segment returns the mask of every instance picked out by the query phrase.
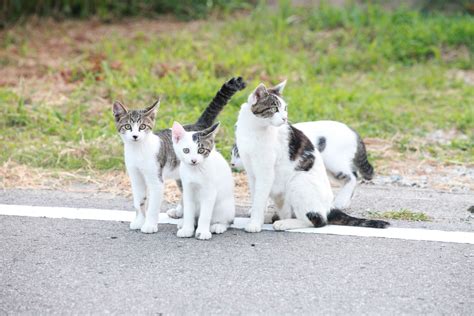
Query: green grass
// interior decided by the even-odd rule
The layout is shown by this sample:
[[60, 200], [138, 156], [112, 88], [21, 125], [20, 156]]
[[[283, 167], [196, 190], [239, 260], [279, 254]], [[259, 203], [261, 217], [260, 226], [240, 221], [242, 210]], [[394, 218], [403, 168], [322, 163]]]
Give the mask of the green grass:
[[[437, 129], [455, 129], [461, 134], [469, 135], [468, 140], [460, 138], [442, 146], [428, 144], [425, 149], [442, 162], [454, 160], [458, 163], [472, 163], [474, 136], [474, 87], [452, 73], [463, 71], [473, 72], [474, 18], [466, 15], [423, 14], [405, 9], [389, 12], [375, 6], [338, 8], [323, 6], [308, 10], [292, 8], [283, 0], [278, 10], [272, 11], [261, 5], [247, 15], [230, 15], [220, 21], [212, 19], [201, 23], [198, 29], [149, 34], [144, 29], [142, 34], [126, 37], [114, 33], [82, 54], [83, 58], [63, 65], [71, 71], [77, 87], [60, 107], [32, 99], [7, 87], [0, 87], [0, 161], [12, 160], [33, 166], [69, 169], [87, 168], [105, 170], [123, 168], [122, 149], [114, 128], [110, 107], [94, 107], [97, 96], [110, 101], [118, 98], [131, 107], [143, 107], [152, 103], [158, 95], [164, 96], [158, 115], [157, 129], [169, 127], [174, 120], [185, 123], [194, 121], [224, 81], [235, 75], [241, 75], [248, 81], [248, 89], [237, 94], [219, 118], [223, 125], [216, 146], [227, 156], [233, 141], [233, 128], [239, 108], [253, 88], [262, 81], [269, 85], [288, 78], [285, 96], [289, 103], [289, 117], [294, 122], [324, 119], [345, 121], [366, 137], [392, 138], [396, 134], [404, 136], [398, 145], [401, 152], [409, 150], [411, 141]], [[29, 55], [27, 41], [6, 36], [0, 47], [19, 46]], [[87, 58], [99, 54], [105, 55], [98, 61], [99, 67], [92, 68]]]
[[369, 212], [368, 214], [371, 218], [382, 219], [392, 219], [396, 220], [415, 221], [430, 221], [432, 220], [429, 216], [422, 212], [414, 212], [407, 209], [402, 209], [397, 211], [375, 212]]

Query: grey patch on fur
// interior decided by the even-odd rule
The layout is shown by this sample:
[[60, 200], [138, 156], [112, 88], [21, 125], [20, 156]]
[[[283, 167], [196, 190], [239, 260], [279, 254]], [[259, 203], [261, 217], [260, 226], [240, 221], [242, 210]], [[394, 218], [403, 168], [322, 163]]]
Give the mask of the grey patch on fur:
[[321, 153], [325, 150], [326, 146], [326, 138], [322, 136], [323, 137], [319, 137], [319, 139], [317, 141], [317, 148], [320, 153]]
[[218, 124], [216, 124], [206, 129], [201, 131], [195, 132], [192, 136], [193, 141], [198, 144], [198, 150], [203, 148], [204, 152], [201, 155], [206, 158], [208, 157], [214, 147], [214, 132], [218, 126]]
[[163, 170], [167, 164], [172, 171], [179, 166], [179, 160], [176, 155], [174, 151], [172, 140], [172, 134], [170, 129], [160, 131], [156, 134], [161, 140], [161, 146], [156, 158], [158, 163], [160, 167], [160, 174], [158, 175], [160, 180], [163, 181]]
[[238, 149], [237, 145], [234, 143], [232, 147], [232, 148], [231, 152], [234, 157], [239, 158], [240, 158], [239, 150]]
[[473, 213], [474, 215], [474, 205], [473, 205], [468, 208], [468, 212]]
[[251, 106], [251, 110], [254, 115], [261, 118], [268, 118], [272, 117], [275, 113], [279, 111], [280, 102], [277, 97], [274, 93], [269, 93], [267, 90], [262, 97], [258, 98], [256, 103]]
[[348, 181], [350, 179], [350, 175], [346, 174], [342, 172], [338, 172], [338, 173], [333, 174], [334, 178], [341, 181]]
[[357, 132], [353, 130], [356, 133], [357, 137], [357, 149], [353, 160], [353, 164], [357, 169], [365, 180], [370, 180], [372, 179], [374, 175], [374, 171], [373, 167], [369, 162], [368, 160], [366, 148], [364, 143], [362, 139], [357, 133]]
[[148, 109], [144, 109], [140, 110], [131, 110], [121, 115], [115, 115], [115, 121], [117, 130], [120, 134], [125, 132], [125, 125], [130, 124], [130, 125], [136, 123], [139, 125], [143, 124], [146, 126], [146, 130], [152, 130], [155, 123], [155, 116], [154, 111], [148, 111]]
[[305, 134], [296, 128], [289, 124], [288, 123], [289, 133], [289, 156], [290, 160], [295, 161], [297, 160], [299, 162], [295, 168], [296, 171], [309, 171], [313, 166], [316, 158], [314, 155], [314, 147], [310, 140], [306, 136]]

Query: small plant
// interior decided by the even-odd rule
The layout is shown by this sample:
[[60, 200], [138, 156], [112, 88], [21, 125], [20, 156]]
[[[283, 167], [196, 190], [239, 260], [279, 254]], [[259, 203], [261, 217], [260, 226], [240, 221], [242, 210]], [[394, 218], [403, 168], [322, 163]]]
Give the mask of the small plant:
[[422, 221], [430, 221], [432, 220], [429, 216], [422, 212], [417, 212], [411, 211], [407, 209], [399, 209], [401, 210], [392, 211], [378, 212], [374, 211], [372, 212], [368, 212], [368, 216], [372, 218], [381, 219], [392, 219], [396, 220], [415, 221], [419, 222]]

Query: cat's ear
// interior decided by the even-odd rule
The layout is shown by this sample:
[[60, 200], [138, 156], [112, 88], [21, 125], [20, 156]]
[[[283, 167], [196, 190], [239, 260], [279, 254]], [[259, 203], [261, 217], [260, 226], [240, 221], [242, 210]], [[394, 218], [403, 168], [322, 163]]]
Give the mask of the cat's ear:
[[113, 113], [116, 119], [117, 119], [128, 112], [128, 110], [123, 104], [118, 101], [115, 101], [113, 104]]
[[184, 136], [186, 132], [184, 128], [180, 123], [176, 122], [174, 122], [172, 128], [172, 139], [174, 143], [178, 143]]
[[284, 80], [284, 81], [273, 87], [268, 89], [269, 92], [279, 95], [283, 95], [282, 94], [287, 82], [287, 80]]
[[218, 122], [216, 123], [210, 127], [202, 131], [201, 132], [202, 136], [207, 138], [208, 137], [213, 137], [217, 134], [220, 124], [220, 122]]
[[147, 107], [144, 112], [145, 115], [150, 117], [153, 119], [155, 118], [156, 112], [160, 105], [161, 100], [159, 97], [158, 100], [154, 102], [151, 106]]
[[248, 99], [248, 103], [251, 105], [253, 105], [257, 103], [260, 99], [268, 94], [268, 92], [264, 84], [262, 83], [257, 86], [257, 87], [250, 95]]

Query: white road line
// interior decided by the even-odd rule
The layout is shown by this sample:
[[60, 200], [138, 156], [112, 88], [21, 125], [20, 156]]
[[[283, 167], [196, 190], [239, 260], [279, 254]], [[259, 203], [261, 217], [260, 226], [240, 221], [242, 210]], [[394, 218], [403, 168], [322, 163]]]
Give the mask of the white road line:
[[[322, 228], [314, 228], [296, 229], [288, 232], [341, 235], [348, 236], [373, 237], [410, 240], [445, 242], [452, 243], [474, 244], [474, 232], [447, 231], [409, 228], [395, 228], [379, 229], [330, 225]], [[0, 204], [0, 215], [56, 218], [94, 220], [117, 221], [131, 221], [134, 217], [134, 212], [126, 211], [100, 209], [78, 208], [13, 205]], [[160, 213], [159, 223], [164, 224], [177, 224], [178, 220], [170, 218], [164, 213]], [[239, 229], [243, 229], [249, 220], [249, 218], [236, 218], [232, 227]], [[263, 230], [273, 230], [272, 225], [264, 224]]]

